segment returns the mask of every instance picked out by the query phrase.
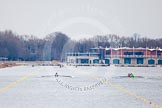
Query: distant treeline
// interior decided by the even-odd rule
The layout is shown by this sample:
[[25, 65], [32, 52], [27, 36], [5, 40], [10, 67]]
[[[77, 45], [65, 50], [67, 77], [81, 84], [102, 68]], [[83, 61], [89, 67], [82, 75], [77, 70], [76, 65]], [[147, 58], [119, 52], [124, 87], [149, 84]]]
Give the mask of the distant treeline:
[[162, 38], [156, 39], [151, 39], [146, 37], [142, 37], [138, 34], [135, 34], [131, 37], [124, 37], [126, 36], [120, 37], [121, 36], [111, 34], [102, 36], [101, 35], [97, 35], [91, 38], [81, 39], [76, 41], [69, 38], [67, 35], [60, 32], [57, 32], [49, 34], [49, 35], [42, 39], [35, 37], [37, 36], [19, 35], [15, 33], [14, 34], [11, 30], [8, 30], [0, 32], [0, 57], [5, 57], [9, 59], [7, 60], [23, 60], [27, 61], [46, 60], [63, 60], [66, 52], [88, 52], [90, 48], [95, 47], [101, 46], [104, 47], [111, 47], [115, 48], [122, 47], [140, 47], [147, 48], [145, 47], [152, 48], [162, 48]]

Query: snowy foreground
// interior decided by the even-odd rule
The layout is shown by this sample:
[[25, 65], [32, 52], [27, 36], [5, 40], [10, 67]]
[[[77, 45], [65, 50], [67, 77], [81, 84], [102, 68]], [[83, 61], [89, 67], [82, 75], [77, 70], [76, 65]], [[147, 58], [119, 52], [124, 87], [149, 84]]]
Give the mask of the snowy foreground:
[[[0, 69], [0, 108], [157, 108], [162, 104], [162, 68], [158, 67], [76, 67], [62, 67], [62, 68], [54, 66], [34, 66], [36, 67], [28, 66], [18, 66], [16, 67]], [[135, 78], [128, 78], [127, 74], [132, 72], [135, 76]], [[56, 77], [54, 76], [56, 72], [61, 76]], [[136, 95], [130, 95], [130, 93], [123, 91], [126, 90]], [[140, 98], [137, 98], [138, 95]], [[119, 88], [123, 88], [122, 90]]]

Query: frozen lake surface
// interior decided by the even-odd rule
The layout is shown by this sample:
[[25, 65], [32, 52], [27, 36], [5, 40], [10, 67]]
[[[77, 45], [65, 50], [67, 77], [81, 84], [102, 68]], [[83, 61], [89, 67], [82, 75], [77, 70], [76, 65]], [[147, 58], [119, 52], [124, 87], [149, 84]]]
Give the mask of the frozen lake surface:
[[[28, 66], [18, 66], [16, 67], [0, 69], [0, 108], [154, 108], [158, 105], [162, 105], [162, 67], [76, 67], [64, 67], [62, 68], [54, 66], [34, 66], [36, 67]], [[133, 73], [135, 76], [135, 78], [127, 78], [128, 73]], [[56, 77], [54, 76], [56, 72], [61, 76]], [[129, 91], [129, 93], [123, 91], [125, 90]], [[131, 93], [136, 94], [131, 96]], [[100, 82], [104, 80], [106, 82]], [[16, 82], [16, 80], [20, 80]], [[143, 97], [143, 99], [140, 98]]]

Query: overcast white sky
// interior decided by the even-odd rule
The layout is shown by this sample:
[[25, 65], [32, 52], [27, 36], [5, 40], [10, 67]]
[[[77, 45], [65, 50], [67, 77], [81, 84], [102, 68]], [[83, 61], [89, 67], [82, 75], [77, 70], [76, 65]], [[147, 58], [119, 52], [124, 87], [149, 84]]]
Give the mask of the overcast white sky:
[[88, 37], [98, 34], [107, 34], [111, 33], [120, 35], [121, 36], [132, 36], [133, 33], [138, 33], [144, 36], [155, 38], [161, 38], [162, 34], [162, 0], [0, 0], [0, 30], [10, 29], [19, 34], [32, 34], [41, 38], [52, 32], [61, 31], [66, 34], [75, 39], [79, 38]]

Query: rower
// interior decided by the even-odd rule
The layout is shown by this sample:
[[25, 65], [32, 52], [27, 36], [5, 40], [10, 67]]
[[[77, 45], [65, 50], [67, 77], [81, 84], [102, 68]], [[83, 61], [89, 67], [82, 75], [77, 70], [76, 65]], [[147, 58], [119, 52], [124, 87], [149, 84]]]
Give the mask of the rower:
[[132, 73], [128, 73], [128, 77], [130, 78], [134, 78], [134, 75]]
[[57, 74], [56, 72], [55, 77], [58, 77], [58, 73]]

